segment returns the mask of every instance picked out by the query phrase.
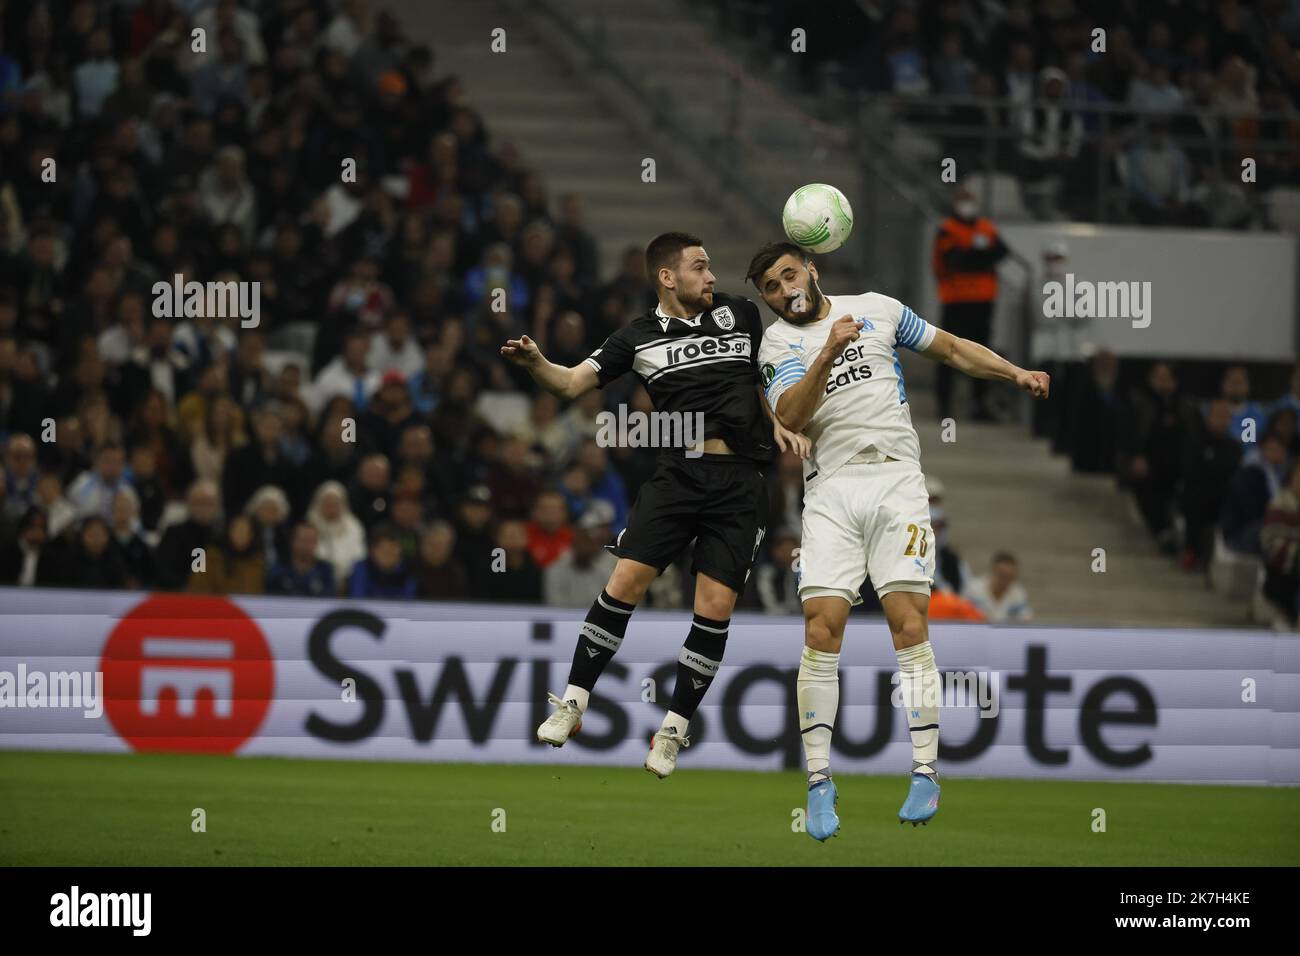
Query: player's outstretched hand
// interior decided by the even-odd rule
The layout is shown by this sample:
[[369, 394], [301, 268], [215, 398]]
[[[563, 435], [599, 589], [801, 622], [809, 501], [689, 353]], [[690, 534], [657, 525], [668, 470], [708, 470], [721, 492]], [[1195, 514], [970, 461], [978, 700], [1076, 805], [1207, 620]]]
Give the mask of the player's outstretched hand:
[[1034, 397], [1039, 399], [1048, 397], [1050, 385], [1050, 376], [1044, 371], [1030, 371], [1020, 370], [1016, 376], [1016, 383], [1018, 387], [1027, 391]]
[[850, 343], [860, 338], [861, 321], [850, 315], [844, 315], [835, 321], [830, 330], [824, 350], [830, 353], [833, 359], [838, 357]]
[[503, 357], [518, 365], [527, 367], [536, 363], [539, 359], [541, 354], [535, 342], [526, 335], [522, 335], [520, 339], [510, 339], [500, 350]]
[[778, 421], [773, 421], [774, 434], [778, 449], [782, 452], [789, 450], [794, 451], [800, 459], [806, 459], [810, 456], [811, 442], [805, 435], [787, 430]]

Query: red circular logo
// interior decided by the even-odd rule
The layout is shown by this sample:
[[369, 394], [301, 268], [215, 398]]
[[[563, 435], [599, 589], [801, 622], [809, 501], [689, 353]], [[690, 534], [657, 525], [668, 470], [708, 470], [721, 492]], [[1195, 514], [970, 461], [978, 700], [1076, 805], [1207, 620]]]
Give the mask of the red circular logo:
[[225, 597], [155, 595], [140, 603], [121, 619], [105, 643], [101, 665], [104, 676], [106, 713], [117, 733], [137, 751], [233, 753], [257, 731], [269, 708], [274, 684], [274, 664], [267, 641], [257, 623]]

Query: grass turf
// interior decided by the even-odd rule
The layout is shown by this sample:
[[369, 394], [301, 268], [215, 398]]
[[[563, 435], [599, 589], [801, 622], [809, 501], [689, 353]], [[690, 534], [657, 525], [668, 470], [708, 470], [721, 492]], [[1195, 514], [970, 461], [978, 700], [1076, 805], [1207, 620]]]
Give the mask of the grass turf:
[[[792, 811], [804, 804], [803, 774], [795, 772], [726, 772], [686, 768], [663, 782], [636, 768], [468, 765], [184, 756], [2, 752], [0, 756], [0, 865], [1085, 865], [1300, 865], [1300, 792], [1296, 789], [944, 778], [942, 810], [927, 827], [900, 826], [895, 815], [906, 791], [906, 777], [839, 776], [841, 835], [823, 845], [792, 829]], [[1106, 833], [1092, 832], [1094, 807], [1106, 811]], [[206, 833], [190, 830], [195, 807], [206, 812]], [[493, 832], [494, 810], [504, 810], [505, 832]]]

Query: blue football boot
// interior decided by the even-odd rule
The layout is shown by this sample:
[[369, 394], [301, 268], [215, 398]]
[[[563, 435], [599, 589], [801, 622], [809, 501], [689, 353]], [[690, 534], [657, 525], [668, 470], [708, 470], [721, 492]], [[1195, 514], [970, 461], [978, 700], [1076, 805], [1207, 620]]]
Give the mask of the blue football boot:
[[913, 772], [911, 776], [911, 782], [907, 798], [899, 812], [899, 825], [910, 821], [914, 827], [918, 824], [924, 825], [937, 813], [939, 805], [940, 789], [933, 775]]
[[806, 830], [809, 835], [819, 841], [824, 841], [837, 834], [839, 826], [839, 819], [835, 812], [838, 796], [836, 786], [831, 778], [826, 778], [810, 786], [808, 792], [808, 802]]

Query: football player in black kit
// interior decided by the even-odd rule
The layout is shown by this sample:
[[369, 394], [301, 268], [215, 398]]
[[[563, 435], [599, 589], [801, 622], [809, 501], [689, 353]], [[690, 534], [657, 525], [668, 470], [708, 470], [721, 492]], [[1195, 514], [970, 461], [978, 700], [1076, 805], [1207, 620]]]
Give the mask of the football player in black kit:
[[656, 237], [646, 249], [646, 267], [658, 295], [658, 305], [613, 334], [582, 363], [568, 368], [548, 362], [528, 336], [508, 341], [500, 352], [526, 369], [541, 386], [561, 398], [574, 399], [595, 387], [604, 387], [631, 370], [642, 380], [657, 411], [703, 417], [702, 443], [664, 450], [653, 475], [639, 491], [625, 526], [609, 549], [619, 559], [603, 591], [597, 596], [581, 628], [565, 694], [547, 696], [557, 708], [538, 729], [538, 739], [559, 748], [577, 731], [596, 681], [621, 644], [631, 615], [654, 579], [695, 538], [692, 569], [696, 579], [693, 622], [678, 659], [677, 678], [669, 711], [654, 739], [644, 768], [662, 778], [673, 772], [680, 747], [688, 746], [687, 726], [720, 668], [733, 607], [745, 584], [765, 531], [767, 504], [763, 471], [779, 450], [791, 448], [806, 458], [808, 440], [774, 425], [760, 391], [756, 359], [764, 328], [757, 306], [748, 299], [716, 293], [709, 258], [698, 237], [673, 231]]

